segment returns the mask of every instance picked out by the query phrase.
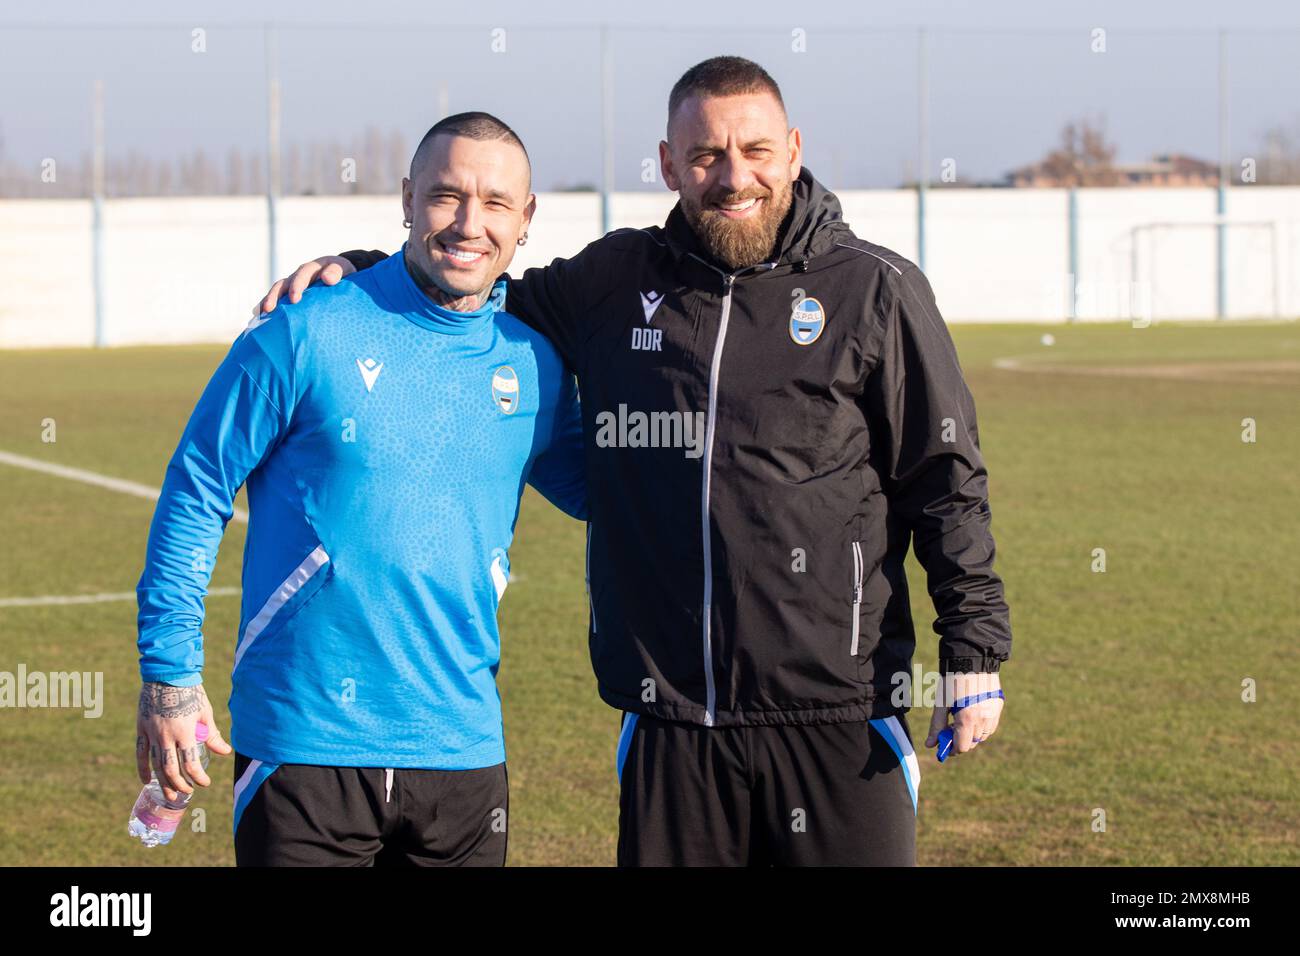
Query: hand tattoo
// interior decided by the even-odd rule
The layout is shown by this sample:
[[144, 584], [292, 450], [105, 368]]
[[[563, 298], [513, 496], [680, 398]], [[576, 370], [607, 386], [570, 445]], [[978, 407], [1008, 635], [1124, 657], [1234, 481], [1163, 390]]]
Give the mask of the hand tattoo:
[[181, 717], [201, 713], [208, 700], [201, 685], [190, 687], [176, 687], [166, 684], [153, 682], [143, 684], [139, 700], [139, 715], [146, 718], [156, 716], [166, 719]]

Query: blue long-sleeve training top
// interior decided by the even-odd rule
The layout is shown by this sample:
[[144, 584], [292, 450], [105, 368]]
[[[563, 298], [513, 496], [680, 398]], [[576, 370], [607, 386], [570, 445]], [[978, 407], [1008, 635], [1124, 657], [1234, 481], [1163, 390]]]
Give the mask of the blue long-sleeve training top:
[[244, 555], [242, 610], [232, 677], [230, 742], [239, 752], [266, 763], [453, 769], [489, 767], [505, 760], [499, 695], [494, 682], [500, 657], [496, 609], [509, 577], [509, 552], [525, 480], [574, 518], [587, 517], [580, 416], [575, 385], [549, 341], [505, 311], [505, 281], [498, 282], [487, 305], [472, 313], [439, 308], [414, 284], [399, 252], [376, 266], [259, 318], [238, 338], [202, 394], [167, 469], [138, 589], [141, 679], [188, 687], [202, 681], [204, 598], [221, 538], [239, 488], [247, 482], [250, 520]]

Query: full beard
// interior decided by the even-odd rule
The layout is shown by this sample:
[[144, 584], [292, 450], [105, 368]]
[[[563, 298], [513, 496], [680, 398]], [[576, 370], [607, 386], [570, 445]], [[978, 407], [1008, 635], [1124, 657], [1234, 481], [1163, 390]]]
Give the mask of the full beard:
[[785, 181], [777, 195], [742, 194], [736, 197], [722, 197], [723, 202], [742, 201], [752, 197], [766, 200], [758, 216], [744, 220], [731, 219], [712, 208], [704, 208], [696, 202], [682, 197], [682, 208], [688, 222], [706, 250], [712, 257], [732, 270], [747, 268], [768, 260], [774, 250], [777, 234], [792, 203], [793, 195], [791, 182]]

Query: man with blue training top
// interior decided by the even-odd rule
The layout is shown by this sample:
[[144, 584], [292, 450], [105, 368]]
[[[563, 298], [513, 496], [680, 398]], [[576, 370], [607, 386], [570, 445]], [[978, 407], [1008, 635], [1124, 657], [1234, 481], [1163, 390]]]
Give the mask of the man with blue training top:
[[[500, 657], [496, 609], [509, 577], [508, 555], [525, 480], [574, 518], [587, 517], [579, 406], [573, 379], [546, 338], [509, 314], [503, 275], [525, 237], [535, 208], [527, 153], [510, 127], [486, 113], [465, 113], [438, 122], [420, 142], [403, 186], [403, 206], [410, 233], [402, 251], [338, 287], [321, 288], [250, 323], [208, 383], [167, 469], [138, 590], [142, 688], [138, 729], [138, 772], [147, 782], [151, 763], [168, 798], [211, 783], [198, 761], [194, 724], [207, 723], [211, 751], [235, 754], [235, 848], [238, 865], [502, 864], [506, 845], [507, 784], [500, 700], [494, 681]], [[243, 573], [243, 604], [232, 678], [230, 745], [218, 733], [201, 681], [203, 597], [238, 488], [247, 482], [250, 518]]]

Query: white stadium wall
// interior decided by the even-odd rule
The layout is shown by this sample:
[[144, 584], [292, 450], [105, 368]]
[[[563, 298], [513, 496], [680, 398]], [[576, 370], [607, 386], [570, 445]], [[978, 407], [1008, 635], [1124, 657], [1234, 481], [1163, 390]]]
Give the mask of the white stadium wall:
[[0, 201], [0, 347], [31, 346], [78, 346], [92, 344], [94, 331], [94, 304], [91, 269], [92, 207], [88, 201], [64, 200]]
[[943, 314], [960, 302], [953, 319], [1041, 321], [1065, 318], [1068, 263], [1068, 193], [1058, 190], [932, 190], [927, 197], [926, 242], [927, 250], [926, 271]]
[[[104, 340], [110, 345], [228, 342], [247, 322], [250, 308], [268, 286], [267, 203], [260, 197], [110, 199], [104, 203], [102, 301]], [[1064, 321], [1069, 315], [1069, 199], [1065, 189], [933, 189], [927, 194], [927, 268], [941, 310], [949, 321]], [[1082, 320], [1213, 318], [1217, 309], [1215, 195], [1212, 189], [1080, 189], [1077, 194], [1078, 317]], [[4, 200], [0, 202], [0, 348], [91, 345], [94, 341], [93, 212], [89, 200]], [[1229, 192], [1226, 260], [1228, 317], [1295, 317], [1300, 305], [1300, 187], [1249, 186]], [[277, 263], [280, 273], [314, 255], [350, 248], [397, 249], [403, 238], [398, 197], [289, 197], [278, 202]], [[528, 243], [516, 256], [514, 271], [575, 253], [600, 233], [600, 198], [592, 193], [542, 193]], [[842, 192], [844, 215], [859, 235], [916, 261], [918, 241], [915, 193], [907, 189]], [[663, 193], [616, 193], [610, 202], [613, 227], [662, 223], [676, 197]]]

